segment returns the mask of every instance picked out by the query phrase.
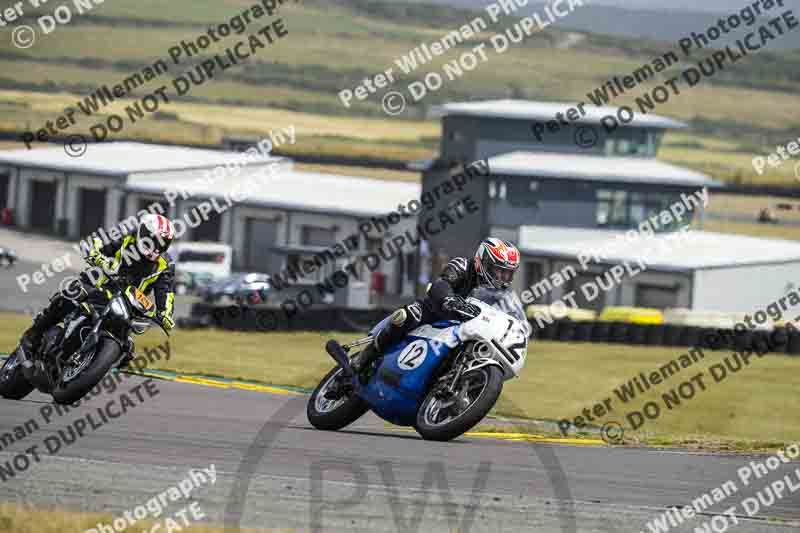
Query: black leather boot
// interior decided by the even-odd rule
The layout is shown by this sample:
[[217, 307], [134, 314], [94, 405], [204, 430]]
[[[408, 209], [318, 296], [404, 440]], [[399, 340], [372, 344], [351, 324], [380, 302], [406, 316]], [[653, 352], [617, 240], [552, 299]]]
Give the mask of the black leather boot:
[[36, 322], [23, 334], [20, 340], [20, 349], [22, 353], [22, 357], [26, 360], [33, 360], [40, 347], [42, 337], [46, 329], [42, 329]]
[[367, 372], [373, 362], [381, 358], [383, 354], [376, 346], [376, 342], [374, 339], [373, 342], [369, 343], [357, 356], [353, 361], [353, 368], [360, 381], [365, 385], [369, 380], [370, 376]]
[[44, 333], [51, 327], [58, 323], [63, 315], [63, 303], [58, 296], [49, 302], [51, 303], [35, 317], [32, 325], [22, 336], [20, 343], [20, 347], [23, 352], [23, 357], [28, 360], [32, 360], [39, 350]]

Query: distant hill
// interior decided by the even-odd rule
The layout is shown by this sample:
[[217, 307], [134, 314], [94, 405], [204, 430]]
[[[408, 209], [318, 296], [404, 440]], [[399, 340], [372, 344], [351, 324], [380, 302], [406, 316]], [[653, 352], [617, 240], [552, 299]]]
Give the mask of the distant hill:
[[[625, 37], [644, 37], [655, 40], [666, 41], [674, 41], [689, 34], [706, 28], [716, 23], [720, 14], [737, 12], [741, 7], [730, 7], [730, 0], [702, 0], [703, 8], [686, 9], [695, 4], [687, 0], [680, 1], [670, 0], [670, 8], [663, 8], [664, 0], [604, 0], [603, 4], [595, 0], [584, 0], [584, 7], [578, 9], [560, 22], [558, 27]], [[421, 3], [450, 6], [467, 9], [483, 10], [488, 3], [484, 0], [393, 0], [393, 3]], [[797, 29], [775, 41], [769, 46], [772, 51], [800, 49], [800, 30]], [[547, 2], [529, 2], [527, 6], [520, 8], [516, 14], [520, 16], [540, 11]], [[637, 5], [636, 8], [612, 6], [612, 4]]]
[[730, 0], [705, 0], [701, 3], [696, 0], [670, 0], [668, 3], [663, 0], [587, 0], [583, 3], [590, 3], [594, 5], [605, 5], [634, 10], [680, 10], [696, 12], [702, 11], [722, 13], [726, 13], [734, 9]]

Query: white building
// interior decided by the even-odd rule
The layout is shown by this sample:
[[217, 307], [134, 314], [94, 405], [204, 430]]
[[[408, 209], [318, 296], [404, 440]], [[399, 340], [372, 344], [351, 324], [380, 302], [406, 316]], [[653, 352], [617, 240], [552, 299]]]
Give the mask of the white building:
[[[590, 230], [575, 228], [555, 228], [539, 226], [520, 227], [518, 244], [525, 261], [518, 287], [527, 303], [551, 304], [573, 291], [578, 307], [599, 310], [606, 306], [628, 306], [666, 308], [683, 308], [734, 313], [758, 310], [798, 287], [800, 283], [800, 242], [768, 239], [695, 230], [632, 240], [626, 240], [624, 231]], [[604, 249], [610, 243], [609, 253], [598, 261], [591, 257], [592, 251]], [[616, 280], [611, 270], [616, 264], [623, 276]]]
[[[289, 266], [297, 267], [355, 234], [359, 237], [355, 247], [347, 247], [347, 256], [326, 263], [304, 276], [303, 282], [314, 283], [323, 280], [355, 256], [378, 251], [387, 239], [416, 227], [416, 217], [405, 218], [388, 228], [380, 224], [366, 232], [359, 232], [359, 223], [375, 218], [382, 220], [399, 205], [420, 198], [419, 184], [295, 171], [290, 160], [253, 152], [248, 159], [241, 153], [120, 142], [90, 145], [82, 158], [69, 157], [61, 147], [0, 152], [1, 204], [13, 210], [16, 226], [78, 240], [101, 228], [112, 237], [111, 228], [118, 227], [120, 222], [145, 210], [164, 213], [186, 227], [182, 239], [230, 243], [234, 250], [234, 269], [277, 274]], [[406, 244], [395, 259], [383, 260], [376, 270], [384, 274], [386, 293], [409, 297], [414, 294], [416, 248]], [[358, 270], [361, 281], [370, 282], [370, 272], [365, 267]]]
[[[690, 223], [702, 223], [704, 206], [697, 202], [681, 217], [657, 228], [660, 233], [645, 245], [640, 241], [621, 245], [598, 261], [584, 262], [586, 253], [635, 230], [649, 218], [700, 193], [711, 197], [720, 184], [707, 175], [655, 159], [665, 131], [685, 128], [686, 124], [650, 113], [638, 113], [632, 121], [609, 129], [607, 117], [619, 117], [618, 109], [562, 103], [502, 100], [480, 102], [449, 103], [436, 109], [436, 115], [442, 118], [442, 137], [439, 157], [423, 165], [423, 194], [429, 194], [446, 181], [458, 163], [487, 159], [489, 175], [471, 181], [464, 188], [480, 207], [484, 216], [458, 235], [431, 240], [431, 253], [440, 265], [448, 257], [473, 253], [478, 239], [491, 235], [514, 241], [522, 252], [522, 264], [515, 285], [528, 303], [551, 304], [574, 292], [577, 306], [598, 310], [610, 304], [661, 308], [678, 307], [712, 311], [749, 312], [773, 302], [800, 282], [800, 242], [693, 231], [691, 239], [674, 241]], [[647, 269], [634, 275], [628, 272], [607, 291], [596, 291], [592, 284], [610, 271], [619, 274], [621, 268], [641, 261]]]

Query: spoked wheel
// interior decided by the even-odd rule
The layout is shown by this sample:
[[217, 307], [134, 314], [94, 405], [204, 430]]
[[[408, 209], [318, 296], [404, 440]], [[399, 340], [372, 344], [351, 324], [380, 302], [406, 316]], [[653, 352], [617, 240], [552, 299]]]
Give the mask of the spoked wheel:
[[468, 373], [462, 376], [457, 385], [455, 394], [444, 398], [432, 391], [428, 393], [417, 414], [416, 429], [425, 440], [448, 441], [460, 436], [481, 421], [492, 408], [501, 394], [503, 386], [503, 371], [495, 366], [487, 366]]
[[341, 377], [342, 369], [338, 367], [329, 372], [313, 392], [307, 404], [307, 415], [310, 422], [316, 429], [335, 431], [347, 426], [359, 418], [369, 410], [368, 405], [360, 398], [354, 394], [341, 394], [334, 398], [326, 398], [327, 393], [335, 389], [338, 385], [337, 381]]
[[23, 398], [33, 391], [35, 387], [29, 383], [23, 374], [23, 370], [18, 357], [18, 350], [14, 350], [5, 361], [0, 371], [0, 396], [9, 399], [19, 400]]

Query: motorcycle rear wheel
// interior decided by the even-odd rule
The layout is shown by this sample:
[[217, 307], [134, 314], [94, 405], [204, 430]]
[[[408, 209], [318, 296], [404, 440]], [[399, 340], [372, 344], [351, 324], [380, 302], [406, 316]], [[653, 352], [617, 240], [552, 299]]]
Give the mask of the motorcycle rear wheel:
[[107, 338], [100, 338], [97, 345], [95, 356], [88, 366], [82, 370], [78, 376], [66, 383], [60, 384], [52, 393], [55, 402], [61, 404], [73, 404], [90, 392], [105, 376], [121, 356], [121, 347], [114, 341]]
[[343, 428], [354, 422], [368, 411], [369, 407], [362, 399], [355, 395], [345, 396], [336, 400], [329, 400], [323, 397], [332, 385], [335, 379], [342, 371], [341, 367], [336, 367], [327, 374], [317, 386], [309, 399], [307, 406], [307, 416], [311, 424], [316, 428], [322, 430], [335, 431]]
[[0, 396], [7, 399], [19, 400], [24, 398], [33, 391], [35, 387], [29, 383], [23, 374], [22, 364], [17, 364], [17, 351], [15, 350], [5, 361], [0, 371]]
[[498, 366], [486, 366], [464, 375], [459, 382], [459, 397], [469, 403], [459, 412], [452, 412], [452, 405], [437, 397], [432, 390], [423, 401], [417, 413], [416, 430], [425, 440], [442, 441], [449, 441], [465, 433], [481, 421], [494, 406], [502, 391], [504, 380], [503, 372]]

